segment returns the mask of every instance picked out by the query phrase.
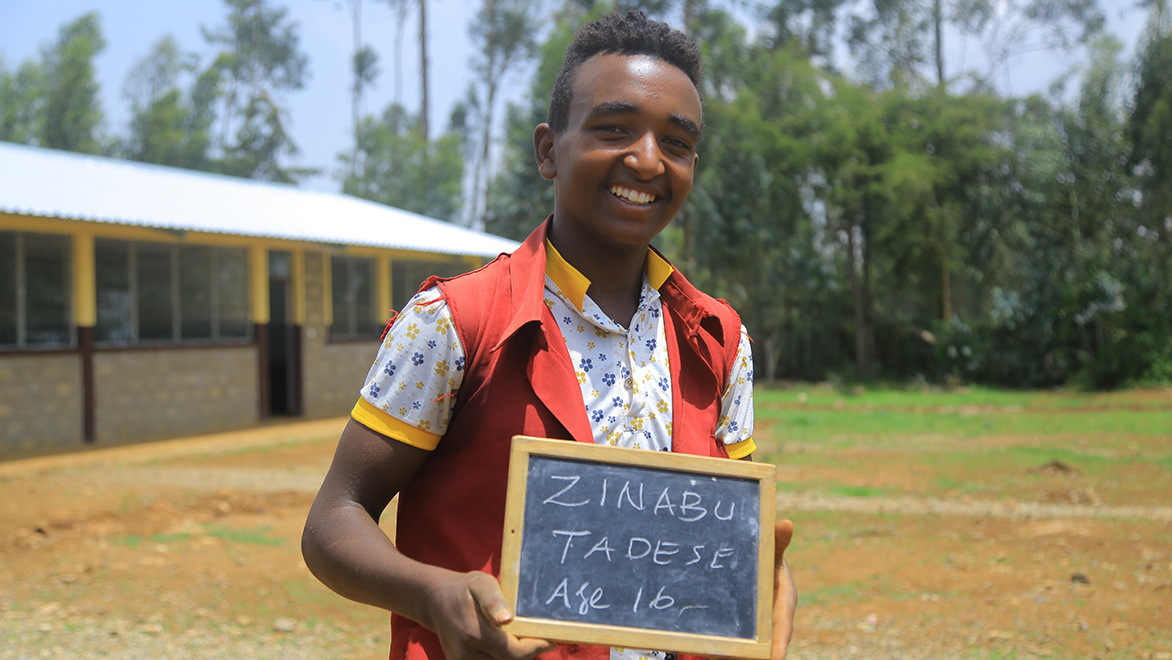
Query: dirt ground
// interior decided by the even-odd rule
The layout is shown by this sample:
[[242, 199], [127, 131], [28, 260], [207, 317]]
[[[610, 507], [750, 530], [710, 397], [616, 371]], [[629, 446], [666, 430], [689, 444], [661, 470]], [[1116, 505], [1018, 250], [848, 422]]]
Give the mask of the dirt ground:
[[[387, 616], [375, 610], [344, 601], [317, 583], [300, 560], [299, 539], [305, 514], [328, 465], [343, 420], [337, 419], [64, 456], [0, 463], [0, 658], [385, 658], [388, 642]], [[1081, 502], [1075, 497], [1035, 503], [906, 497], [855, 497], [783, 492], [777, 506], [797, 523], [797, 537], [789, 555], [801, 594], [791, 658], [1141, 658], [1172, 660], [1172, 506], [1172, 479], [1145, 485], [1141, 504]]]

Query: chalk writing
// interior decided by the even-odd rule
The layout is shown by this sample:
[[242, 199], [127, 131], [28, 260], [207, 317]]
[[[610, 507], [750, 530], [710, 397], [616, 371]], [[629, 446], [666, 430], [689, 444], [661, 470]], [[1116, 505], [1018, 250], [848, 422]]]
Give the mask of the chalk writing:
[[749, 638], [754, 636], [757, 579], [756, 565], [759, 530], [758, 484], [753, 480], [534, 455], [530, 457], [517, 603], [519, 616]]

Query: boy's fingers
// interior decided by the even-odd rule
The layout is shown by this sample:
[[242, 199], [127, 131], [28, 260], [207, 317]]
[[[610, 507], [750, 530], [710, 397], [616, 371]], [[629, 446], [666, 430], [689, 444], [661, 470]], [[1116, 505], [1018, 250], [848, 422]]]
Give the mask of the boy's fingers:
[[490, 656], [510, 660], [527, 660], [542, 653], [553, 650], [554, 644], [545, 640], [533, 638], [520, 638], [498, 629], [513, 619], [513, 614], [496, 580], [486, 574], [482, 573], [473, 577], [468, 587], [481, 612], [498, 630], [485, 636], [484, 640], [489, 646], [483, 650]]
[[484, 573], [472, 577], [468, 585], [469, 591], [483, 614], [489, 621], [498, 627], [512, 620], [513, 615], [496, 580]]
[[784, 558], [784, 553], [792, 539], [794, 531], [794, 526], [793, 521], [786, 519], [775, 522], [775, 564], [780, 565]]
[[508, 634], [508, 652], [510, 657], [519, 660], [527, 660], [539, 654], [554, 650], [555, 646], [553, 643], [545, 640], [533, 638], [518, 638]]

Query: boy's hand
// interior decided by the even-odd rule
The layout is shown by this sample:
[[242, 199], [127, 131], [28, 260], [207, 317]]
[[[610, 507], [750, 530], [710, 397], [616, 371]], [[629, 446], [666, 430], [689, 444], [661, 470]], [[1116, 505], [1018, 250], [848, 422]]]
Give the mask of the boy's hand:
[[793, 538], [794, 526], [791, 520], [786, 519], [775, 522], [775, 569], [771, 660], [782, 660], [786, 658], [793, 631], [793, 623], [798, 597], [792, 575], [784, 558], [784, 553]]
[[475, 571], [470, 573], [456, 574], [436, 587], [432, 616], [433, 630], [438, 636], [445, 655], [450, 660], [481, 660], [485, 658], [500, 660], [525, 660], [554, 649], [553, 643], [541, 639], [518, 638], [502, 630], [500, 626], [512, 620], [513, 616], [497, 581], [485, 573]]

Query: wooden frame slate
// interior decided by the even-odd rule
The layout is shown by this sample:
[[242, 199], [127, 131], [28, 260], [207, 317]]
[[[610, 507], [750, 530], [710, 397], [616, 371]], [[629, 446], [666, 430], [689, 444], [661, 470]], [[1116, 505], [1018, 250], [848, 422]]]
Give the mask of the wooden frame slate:
[[770, 656], [774, 567], [775, 469], [774, 465], [517, 436], [512, 444], [501, 565], [501, 587], [516, 616], [504, 629], [515, 635], [560, 641], [726, 657], [766, 658]]

